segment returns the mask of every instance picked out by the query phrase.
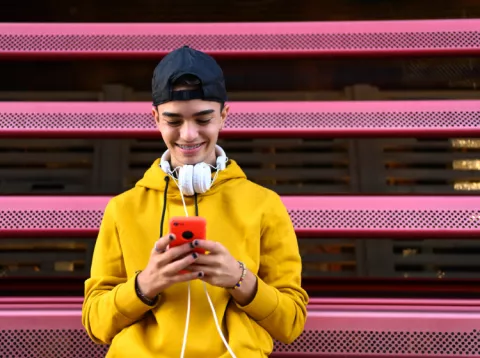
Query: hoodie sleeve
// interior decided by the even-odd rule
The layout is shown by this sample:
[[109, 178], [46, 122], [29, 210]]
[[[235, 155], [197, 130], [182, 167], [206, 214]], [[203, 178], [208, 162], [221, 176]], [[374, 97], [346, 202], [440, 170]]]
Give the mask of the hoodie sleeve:
[[275, 194], [263, 218], [261, 238], [261, 254], [259, 271], [257, 275], [258, 283], [257, 291], [253, 300], [247, 306], [241, 306], [237, 303], [238, 307], [243, 310], [268, 332], [275, 339], [286, 344], [292, 343], [303, 332], [307, 313], [308, 296], [306, 292], [301, 286], [301, 278], [302, 264], [296, 235], [289, 215], [279, 196]]
[[82, 311], [82, 323], [91, 339], [96, 343], [103, 344], [110, 344], [114, 338], [122, 329], [140, 319], [145, 312], [152, 308], [141, 301], [137, 296], [135, 290], [135, 275], [128, 279], [125, 269], [122, 250], [115, 221], [115, 198], [107, 204], [96, 242], [92, 260], [91, 277], [85, 281], [85, 296]]

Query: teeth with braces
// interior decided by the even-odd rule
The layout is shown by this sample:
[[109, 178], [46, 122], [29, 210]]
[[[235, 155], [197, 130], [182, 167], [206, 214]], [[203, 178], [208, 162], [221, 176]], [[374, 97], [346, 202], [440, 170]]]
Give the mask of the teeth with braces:
[[197, 144], [199, 145], [191, 146], [178, 145], [179, 147], [186, 150], [190, 150], [195, 149], [201, 146], [203, 144]]

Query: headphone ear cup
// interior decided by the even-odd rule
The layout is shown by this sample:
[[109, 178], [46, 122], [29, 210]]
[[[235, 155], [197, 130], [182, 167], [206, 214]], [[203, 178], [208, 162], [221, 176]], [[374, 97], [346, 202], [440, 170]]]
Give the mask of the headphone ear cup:
[[224, 170], [226, 167], [226, 163], [227, 159], [226, 154], [222, 147], [221, 148], [218, 144], [215, 146], [215, 150], [217, 155], [216, 163], [216, 167], [218, 171]]
[[167, 174], [170, 174], [171, 170], [170, 166], [169, 161], [168, 161], [170, 157], [169, 150], [167, 149], [162, 156], [160, 160], [160, 166], [163, 171]]
[[216, 166], [218, 171], [224, 170], [226, 167], [226, 162], [227, 158], [224, 156], [218, 156], [216, 162], [217, 165]]
[[179, 185], [183, 194], [187, 196], [191, 196], [195, 194], [193, 183], [193, 169], [194, 169], [193, 165], [183, 165], [179, 170], [178, 179]]
[[194, 166], [193, 173], [193, 188], [196, 193], [204, 193], [210, 189], [212, 181], [211, 178], [211, 171], [209, 166], [205, 163], [199, 163]]
[[160, 165], [162, 170], [167, 174], [171, 173], [170, 172], [170, 166], [168, 161], [162, 161]]

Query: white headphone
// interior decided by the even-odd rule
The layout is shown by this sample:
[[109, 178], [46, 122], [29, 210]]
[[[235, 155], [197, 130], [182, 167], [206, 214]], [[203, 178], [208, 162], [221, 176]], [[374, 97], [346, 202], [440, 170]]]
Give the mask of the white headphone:
[[[184, 165], [178, 168], [178, 185], [183, 194], [189, 196], [193, 195], [196, 193], [201, 194], [209, 190], [216, 176], [212, 181], [210, 165], [203, 162], [194, 165]], [[228, 159], [224, 151], [220, 146], [216, 145], [215, 148], [215, 152], [217, 156], [215, 169], [218, 171], [225, 170]], [[167, 174], [172, 175], [177, 168], [175, 168], [172, 172], [169, 161], [171, 157], [168, 148], [161, 157], [160, 164], [161, 169]]]

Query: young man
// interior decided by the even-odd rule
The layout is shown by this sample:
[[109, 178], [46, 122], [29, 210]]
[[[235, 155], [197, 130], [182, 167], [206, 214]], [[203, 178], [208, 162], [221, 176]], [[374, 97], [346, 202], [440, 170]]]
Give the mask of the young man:
[[[225, 123], [229, 109], [222, 70], [211, 56], [185, 46], [168, 54], [155, 69], [152, 82], [153, 117], [168, 150], [156, 160], [132, 189], [113, 198], [107, 205], [94, 252], [90, 277], [85, 284], [85, 299], [82, 314], [83, 325], [94, 342], [111, 345], [107, 357], [267, 357], [273, 349], [273, 339], [286, 343], [294, 341], [303, 331], [306, 318], [307, 293], [301, 288], [301, 261], [294, 229], [286, 209], [277, 194], [248, 180], [237, 163], [230, 159], [217, 144], [217, 138]], [[207, 239], [172, 247], [168, 244], [176, 238], [168, 232], [170, 217], [187, 215], [204, 217], [207, 222]], [[208, 254], [196, 254], [192, 248], [204, 248]]]

